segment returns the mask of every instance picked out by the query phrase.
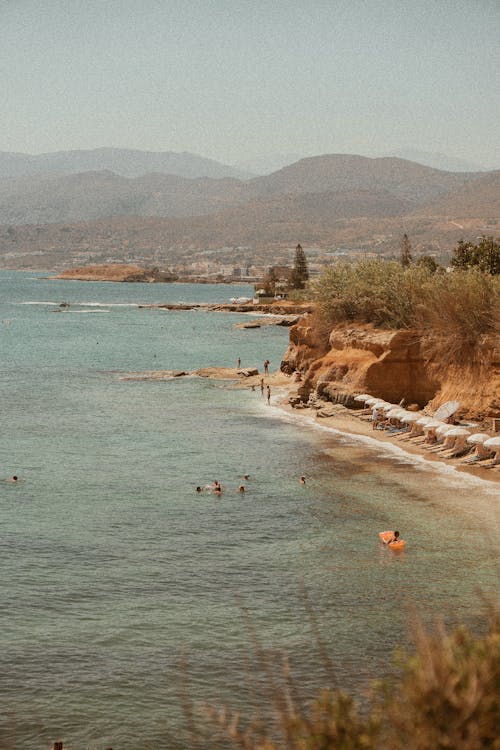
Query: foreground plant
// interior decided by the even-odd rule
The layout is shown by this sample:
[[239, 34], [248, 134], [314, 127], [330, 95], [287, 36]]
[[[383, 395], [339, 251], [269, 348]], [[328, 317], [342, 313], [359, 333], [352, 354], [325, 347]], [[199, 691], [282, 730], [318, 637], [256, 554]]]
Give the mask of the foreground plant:
[[368, 708], [360, 711], [353, 698], [338, 690], [325, 689], [306, 707], [298, 697], [285, 660], [279, 681], [272, 676], [271, 697], [272, 710], [267, 719], [258, 718], [244, 724], [237, 712], [212, 708], [208, 712], [209, 719], [221, 734], [214, 735], [203, 746], [241, 748], [245, 750], [383, 750], [476, 750], [500, 748], [500, 630], [498, 617], [493, 616], [489, 631], [484, 637], [475, 638], [467, 628], [461, 627], [448, 635], [442, 626], [432, 635], [420, 627], [415, 631], [415, 654], [400, 657], [400, 672], [391, 680], [378, 685]]

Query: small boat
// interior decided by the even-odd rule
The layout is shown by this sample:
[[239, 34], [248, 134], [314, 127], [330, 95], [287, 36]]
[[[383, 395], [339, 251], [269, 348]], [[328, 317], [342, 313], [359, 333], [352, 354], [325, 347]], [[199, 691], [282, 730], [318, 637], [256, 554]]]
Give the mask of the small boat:
[[387, 545], [391, 550], [395, 551], [404, 549], [406, 542], [405, 540], [399, 539], [397, 541], [389, 542], [394, 536], [394, 531], [390, 530], [385, 531], [379, 532], [379, 537], [383, 543]]

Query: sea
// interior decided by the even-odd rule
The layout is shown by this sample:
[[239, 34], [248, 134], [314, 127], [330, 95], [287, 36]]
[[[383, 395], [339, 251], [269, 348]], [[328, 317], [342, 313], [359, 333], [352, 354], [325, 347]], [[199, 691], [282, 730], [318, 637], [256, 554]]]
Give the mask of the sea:
[[[252, 293], [246, 286], [108, 283], [49, 280], [44, 273], [1, 271], [0, 276], [0, 393], [1, 397], [0, 480], [17, 475], [19, 482], [0, 481], [0, 747], [38, 750], [61, 738], [71, 750], [126, 750], [190, 748], [190, 710], [206, 730], [205, 706], [240, 710], [243, 721], [267, 710], [269, 670], [278, 676], [287, 658], [296, 686], [307, 700], [325, 685], [347, 689], [363, 704], [372, 680], [390, 676], [395, 648], [409, 646], [417, 619], [430, 628], [441, 618], [449, 627], [463, 622], [479, 634], [485, 630], [485, 610], [498, 584], [498, 486], [405, 453], [399, 448], [321, 428], [280, 409], [276, 390], [268, 406], [259, 389], [235, 389], [232, 383], [191, 376], [164, 380], [126, 380], [131, 372], [219, 367], [249, 366], [278, 368], [289, 339], [284, 327], [236, 328], [248, 316], [199, 310], [179, 311], [142, 307], [156, 303], [222, 302]], [[379, 543], [377, 531], [396, 528], [408, 542], [403, 554], [392, 553]], [[218, 479], [226, 490], [221, 496], [194, 490]]]

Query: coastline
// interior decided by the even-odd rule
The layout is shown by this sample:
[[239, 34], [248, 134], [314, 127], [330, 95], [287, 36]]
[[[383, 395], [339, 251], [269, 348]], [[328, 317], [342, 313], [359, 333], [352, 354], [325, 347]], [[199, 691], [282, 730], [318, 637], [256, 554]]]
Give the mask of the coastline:
[[[342, 435], [347, 435], [375, 445], [384, 446], [389, 451], [402, 454], [416, 462], [424, 461], [429, 467], [444, 468], [455, 473], [457, 477], [465, 475], [490, 483], [492, 487], [500, 483], [500, 465], [492, 470], [478, 466], [461, 464], [460, 459], [447, 459], [439, 454], [429, 453], [418, 444], [408, 441], [403, 442], [381, 430], [374, 430], [370, 422], [361, 420], [355, 411], [340, 404], [331, 404], [332, 416], [319, 417], [317, 411], [311, 407], [295, 408], [290, 405], [289, 398], [295, 395], [297, 388], [291, 377], [278, 371], [268, 376], [264, 376], [264, 382], [272, 387], [279, 389], [279, 397], [274, 397], [271, 403], [299, 423], [306, 423], [315, 428]], [[234, 388], [257, 388], [262, 375], [247, 377], [236, 376], [239, 380], [235, 383]]]
[[170, 380], [186, 377], [199, 377], [230, 382], [233, 389], [259, 390], [261, 378], [271, 387], [271, 405], [293, 418], [297, 424], [306, 423], [314, 428], [359, 439], [365, 443], [369, 442], [374, 446], [385, 446], [388, 452], [399, 453], [416, 463], [423, 461], [430, 467], [443, 468], [454, 473], [456, 477], [469, 476], [487, 482], [493, 487], [500, 483], [500, 465], [492, 470], [473, 465], [463, 465], [459, 459], [447, 459], [439, 454], [429, 453], [418, 444], [407, 441], [403, 442], [397, 438], [381, 430], [374, 430], [370, 422], [361, 420], [358, 412], [340, 404], [330, 404], [331, 416], [318, 416], [318, 410], [305, 406], [298, 409], [291, 406], [288, 399], [296, 395], [297, 385], [290, 376], [278, 370], [268, 375], [261, 373], [255, 373], [256, 368], [242, 369], [223, 367], [208, 367], [192, 371], [147, 371], [123, 373], [120, 380]]

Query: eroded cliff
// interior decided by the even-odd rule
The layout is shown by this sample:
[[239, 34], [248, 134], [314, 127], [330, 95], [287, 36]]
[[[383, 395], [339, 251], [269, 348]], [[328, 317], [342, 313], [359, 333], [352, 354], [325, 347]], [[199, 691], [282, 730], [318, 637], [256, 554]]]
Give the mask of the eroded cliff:
[[303, 378], [299, 393], [304, 400], [314, 391], [325, 399], [353, 404], [353, 394], [366, 392], [395, 404], [404, 399], [407, 404], [413, 403], [423, 407], [428, 404], [433, 408], [450, 399], [456, 399], [461, 403], [464, 413], [473, 418], [500, 417], [500, 343], [498, 335], [484, 336], [481, 342], [481, 363], [475, 360], [472, 352], [470, 360], [463, 364], [453, 364], [440, 356], [436, 348], [430, 353], [428, 332], [415, 330], [382, 330], [367, 324], [345, 324], [337, 326], [330, 331], [323, 331], [314, 314], [303, 317], [290, 331], [290, 343], [280, 368], [285, 372], [301, 371]]

